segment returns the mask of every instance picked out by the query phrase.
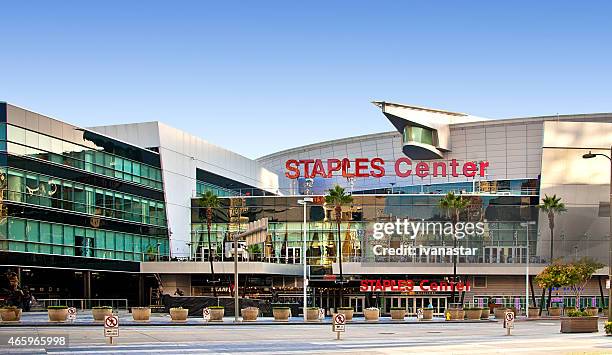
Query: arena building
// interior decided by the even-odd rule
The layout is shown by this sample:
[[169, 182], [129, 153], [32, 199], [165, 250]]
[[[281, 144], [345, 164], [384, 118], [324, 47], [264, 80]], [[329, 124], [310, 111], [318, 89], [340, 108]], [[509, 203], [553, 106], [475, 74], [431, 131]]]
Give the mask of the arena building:
[[[487, 119], [460, 113], [378, 101], [374, 103], [395, 130], [335, 140], [285, 150], [252, 160], [159, 122], [67, 129], [87, 136], [80, 149], [44, 148], [29, 141], [28, 134], [49, 137], [60, 134], [43, 130], [65, 124], [46, 118], [44, 124], [35, 126], [17, 117], [45, 117], [5, 104], [4, 114], [5, 174], [9, 182], [3, 196], [6, 212], [0, 247], [12, 262], [1, 262], [3, 268], [17, 268], [27, 281], [24, 271], [42, 267], [31, 260], [73, 250], [76, 258], [98, 265], [95, 272], [109, 273], [111, 266], [102, 266], [106, 259], [136, 261], [139, 270], [129, 269], [140, 280], [138, 304], [155, 303], [156, 285], [148, 281], [156, 274], [166, 290], [190, 297], [210, 296], [214, 285], [222, 297], [229, 298], [234, 287], [234, 255], [239, 259], [239, 292], [245, 297], [286, 302], [299, 301], [303, 287], [302, 266], [304, 251], [308, 263], [308, 303], [329, 309], [349, 304], [359, 313], [367, 306], [378, 306], [385, 314], [393, 307], [404, 307], [413, 315], [417, 308], [431, 304], [440, 315], [450, 303], [459, 301], [444, 285], [461, 281], [460, 299], [467, 304], [501, 303], [524, 310], [526, 295], [531, 305], [540, 303], [541, 291], [532, 279], [553, 258], [577, 259], [588, 256], [606, 264], [610, 235], [610, 167], [605, 159], [582, 159], [582, 155], [589, 152], [611, 155], [612, 113], [497, 119]], [[28, 164], [18, 167], [10, 161], [19, 159], [65, 171], [84, 171], [95, 179], [110, 178], [100, 200], [92, 197], [92, 209], [75, 210], [78, 193], [62, 195], [58, 212], [105, 221], [89, 242], [95, 253], [80, 255], [77, 239], [41, 239], [27, 228], [28, 223], [43, 223], [42, 216], [20, 212], [37, 207], [27, 181], [12, 186], [11, 168], [25, 169], [23, 180], [28, 178]], [[447, 192], [459, 194], [470, 201], [449, 235], [444, 228], [452, 219], [438, 204]], [[608, 267], [601, 269], [584, 290], [583, 305], [604, 306]], [[136, 248], [119, 226], [127, 216], [130, 223], [156, 225], [161, 241], [152, 242], [142, 236]], [[557, 216], [552, 240], [547, 217], [536, 208], [544, 195], [558, 195], [567, 206], [567, 212]], [[337, 184], [351, 194], [353, 202], [342, 207], [339, 244], [333, 206], [326, 205], [324, 195]], [[221, 205], [214, 209], [209, 246], [206, 214], [198, 198], [208, 190], [220, 196]], [[259, 239], [240, 241], [235, 252], [231, 241], [254, 221], [267, 220], [265, 232]], [[154, 196], [153, 211], [133, 212], [135, 194], [126, 185], [155, 191], [138, 195]], [[550, 293], [551, 302], [572, 304], [571, 291], [557, 288]], [[11, 220], [26, 220], [23, 234], [12, 231]], [[113, 229], [113, 244], [100, 234], [102, 229]], [[68, 186], [82, 180], [62, 172]], [[82, 270], [49, 262], [49, 269]], [[80, 224], [65, 217], [61, 222], [76, 229]], [[113, 142], [90, 147], [91, 139]], [[213, 280], [209, 262], [211, 257], [218, 280]], [[108, 150], [115, 154], [98, 158], [94, 154]], [[84, 165], [63, 163], [75, 158]], [[146, 165], [147, 181], [140, 176]], [[396, 288], [400, 282], [414, 287]], [[112, 145], [121, 145], [124, 150], [113, 150]], [[123, 194], [116, 201], [116, 188]]]

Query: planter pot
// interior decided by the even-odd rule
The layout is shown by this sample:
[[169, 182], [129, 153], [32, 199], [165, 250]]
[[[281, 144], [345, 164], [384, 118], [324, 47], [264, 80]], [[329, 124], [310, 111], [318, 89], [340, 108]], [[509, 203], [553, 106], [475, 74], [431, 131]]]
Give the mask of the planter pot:
[[68, 314], [68, 310], [67, 308], [65, 309], [48, 309], [48, 315], [49, 321], [54, 322], [65, 322], [67, 318]]
[[170, 314], [172, 321], [179, 322], [185, 322], [187, 319], [188, 313], [188, 309], [178, 308], [171, 308], [170, 310]]
[[104, 321], [105, 316], [112, 316], [112, 308], [94, 308], [93, 310], [92, 308], [92, 314], [95, 322], [96, 321]]
[[149, 321], [151, 314], [151, 309], [148, 307], [141, 307], [137, 308], [135, 307], [131, 309], [132, 311], [132, 316], [134, 321]]
[[499, 307], [494, 309], [494, 315], [495, 319], [504, 319], [507, 308], [501, 307]]
[[585, 309], [585, 310], [589, 316], [597, 316], [599, 312], [599, 308], [589, 307]]
[[243, 321], [256, 321], [259, 313], [259, 309], [256, 307], [246, 307], [248, 308], [241, 309], [241, 315], [243, 319]]
[[[291, 309], [287, 308], [273, 308], [273, 312], [274, 320], [277, 321], [288, 321], [288, 320], [291, 315]], [[318, 314], [318, 309], [317, 312]]]
[[561, 317], [561, 333], [587, 333], [598, 332], [598, 317], [592, 316], [587, 317]]
[[535, 308], [530, 307], [528, 310], [528, 317], [531, 318], [535, 318], [539, 317], [539, 308], [535, 307]]
[[481, 312], [481, 319], [489, 319], [490, 313], [490, 312], [489, 308], [483, 308]]
[[210, 308], [210, 321], [217, 321], [221, 322], [223, 321], [224, 313], [224, 308]]
[[559, 317], [561, 314], [562, 309], [560, 308], [549, 308], [548, 311], [548, 315], [550, 316]]
[[364, 316], [366, 321], [377, 321], [379, 320], [380, 310], [378, 309], [364, 309]]
[[338, 308], [337, 313], [345, 315], [346, 321], [352, 321], [353, 315], [353, 309], [339, 309]]
[[22, 314], [22, 309], [18, 308], [3, 308], [1, 309], [0, 310], [0, 317], [2, 321], [7, 322], [19, 322]]
[[306, 315], [307, 321], [319, 321], [319, 308], [307, 308], [306, 311]]
[[461, 309], [456, 308], [452, 308], [447, 311], [451, 314], [450, 315], [451, 320], [463, 320], [465, 316], [465, 311]]
[[465, 310], [465, 314], [468, 320], [478, 320], [481, 318], [482, 310], [478, 309], [479, 310], [475, 310], [469, 309], [471, 310]]
[[391, 319], [394, 320], [404, 320], [406, 314], [406, 310], [405, 309], [397, 310], [392, 309], [391, 311], [390, 309]]
[[431, 320], [433, 319], [433, 315], [434, 311], [432, 308], [425, 308], [423, 309], [422, 310], [423, 316], [423, 320]]

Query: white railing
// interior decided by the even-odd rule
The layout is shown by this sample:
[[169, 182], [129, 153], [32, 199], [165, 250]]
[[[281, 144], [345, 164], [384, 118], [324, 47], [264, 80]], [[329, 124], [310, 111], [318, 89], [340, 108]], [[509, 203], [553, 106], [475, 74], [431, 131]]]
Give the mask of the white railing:
[[41, 307], [41, 308], [45, 309], [49, 306], [63, 306], [74, 307], [81, 310], [88, 309], [95, 307], [105, 306], [109, 306], [113, 308], [113, 310], [128, 310], [128, 299], [37, 299], [37, 307], [32, 307], [35, 308]]

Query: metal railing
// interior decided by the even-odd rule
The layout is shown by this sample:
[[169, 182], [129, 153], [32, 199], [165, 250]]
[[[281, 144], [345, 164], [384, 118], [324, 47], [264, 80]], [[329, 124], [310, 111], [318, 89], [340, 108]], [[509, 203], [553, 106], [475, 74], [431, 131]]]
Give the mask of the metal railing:
[[113, 308], [113, 310], [128, 310], [128, 299], [37, 299], [37, 305], [33, 308], [40, 308], [45, 309], [50, 306], [63, 306], [74, 307], [81, 310], [90, 309], [94, 307], [109, 306]]

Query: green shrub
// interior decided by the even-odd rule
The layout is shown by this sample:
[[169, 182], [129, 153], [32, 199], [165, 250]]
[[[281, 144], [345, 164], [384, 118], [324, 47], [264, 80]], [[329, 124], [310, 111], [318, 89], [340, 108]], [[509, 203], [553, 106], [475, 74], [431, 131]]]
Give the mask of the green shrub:
[[351, 307], [339, 307], [338, 310], [353, 310], [353, 308]]
[[48, 306], [47, 309], [67, 309], [68, 307], [69, 306], [65, 306], [59, 305], [61, 306]]
[[20, 309], [16, 306], [1, 306], [0, 309], [11, 310], [15, 310]]
[[405, 308], [401, 307], [392, 307], [389, 309], [394, 310], [405, 310]]
[[112, 307], [108, 306], [95, 306], [97, 307], [92, 307], [92, 309], [112, 309]]
[[559, 306], [551, 305], [551, 306], [547, 308], [549, 309], [556, 309], [561, 308]]
[[604, 327], [606, 334], [612, 334], [612, 322], [608, 322], [610, 321], [606, 322], [605, 321]]
[[566, 313], [568, 317], [582, 317], [589, 316], [587, 312], [584, 312], [579, 310], [573, 309], [574, 310], [570, 310]]
[[[291, 308], [289, 307], [273, 307], [273, 309], [284, 310], [288, 310]], [[315, 307], [315, 309], [319, 309], [317, 308]]]
[[213, 309], [224, 309], [224, 306], [210, 306], [206, 308]]
[[[307, 307], [307, 310], [319, 310], [319, 307]], [[289, 308], [288, 306], [287, 308]]]

